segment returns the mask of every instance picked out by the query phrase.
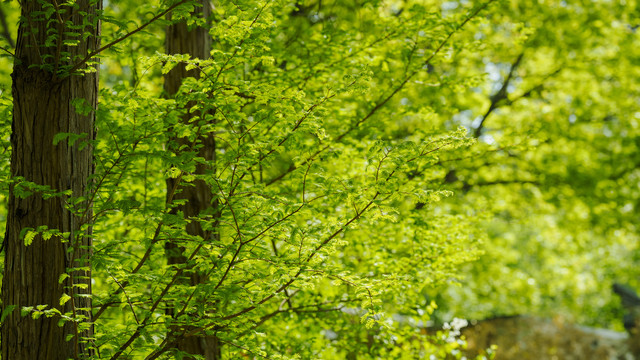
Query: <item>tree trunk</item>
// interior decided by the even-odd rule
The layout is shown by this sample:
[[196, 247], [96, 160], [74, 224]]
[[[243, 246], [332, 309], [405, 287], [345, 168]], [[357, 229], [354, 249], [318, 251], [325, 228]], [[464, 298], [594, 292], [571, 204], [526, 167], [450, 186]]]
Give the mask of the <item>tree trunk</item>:
[[[92, 336], [91, 321], [91, 291], [89, 259], [91, 242], [89, 229], [79, 229], [91, 216], [90, 204], [80, 204], [82, 211], [75, 213], [67, 209], [68, 196], [56, 196], [48, 198], [36, 190], [27, 197], [16, 192], [21, 186], [18, 181], [12, 184], [9, 198], [7, 224], [4, 242], [5, 255], [2, 288], [2, 311], [13, 309], [2, 323], [1, 336], [2, 359], [20, 360], [86, 358], [93, 353], [88, 339]], [[41, 15], [32, 15], [34, 11], [42, 11], [46, 4], [58, 6], [55, 2], [26, 1], [22, 2], [21, 16], [24, 20], [20, 23], [15, 54], [12, 89], [13, 101], [11, 173], [14, 180], [18, 178], [59, 191], [71, 190], [72, 197], [87, 195], [90, 178], [93, 172], [92, 145], [78, 146], [81, 141], [94, 139], [95, 111], [84, 115], [75, 111], [72, 100], [81, 99], [94, 110], [97, 105], [98, 83], [97, 72], [84, 75], [63, 76], [61, 68], [71, 63], [60, 55], [69, 52], [71, 60], [76, 54], [81, 58], [98, 47], [99, 22], [74, 30], [64, 29], [54, 13], [50, 20]], [[66, 6], [60, 18], [78, 25], [89, 19], [96, 19], [96, 12], [102, 6], [99, 1], [79, 0], [75, 9]], [[56, 43], [52, 46], [44, 46], [47, 35], [56, 32], [63, 41], [70, 30], [92, 34], [71, 47]], [[40, 227], [56, 229], [65, 234], [45, 239], [37, 234], [30, 245], [25, 245], [23, 229]], [[49, 316], [32, 311], [21, 316], [21, 308], [46, 305], [45, 309], [57, 309], [60, 313], [85, 319], [77, 323], [65, 320], [63, 327], [58, 325], [62, 317], [51, 312]], [[54, 134], [62, 133], [87, 134], [72, 146], [65, 140], [53, 145]]]
[[[194, 220], [200, 216], [202, 212], [216, 206], [211, 190], [203, 180], [196, 180], [189, 186], [178, 186], [172, 200], [187, 199], [186, 203], [173, 208], [173, 213], [182, 212], [186, 219], [192, 219], [185, 228], [188, 234], [206, 239], [217, 236], [214, 232], [203, 230], [198, 221]], [[211, 50], [208, 28], [196, 27], [189, 29], [184, 21], [169, 25], [166, 32], [166, 50], [168, 54], [189, 54], [192, 58], [207, 59]], [[176, 346], [178, 350], [191, 354], [204, 356], [205, 360], [216, 360], [221, 359], [220, 346], [216, 336], [193, 336], [179, 339]], [[184, 64], [179, 64], [164, 76], [164, 89], [168, 96], [174, 96], [178, 91], [184, 78], [189, 77], [199, 78], [199, 69], [187, 71]], [[198, 151], [198, 156], [203, 158], [211, 164], [215, 164], [215, 141], [212, 134], [203, 134], [197, 140], [201, 146]], [[184, 255], [184, 247], [171, 241], [167, 241], [165, 245], [168, 264], [186, 266], [186, 259]], [[211, 8], [208, 0], [201, 0], [201, 6], [193, 16], [208, 18]], [[187, 138], [173, 138], [169, 140], [177, 146], [172, 150], [178, 152], [180, 147], [185, 144], [187, 148], [193, 146]], [[207, 281], [205, 274], [193, 273], [188, 280], [192, 286]], [[198, 164], [196, 168], [196, 174], [201, 175], [212, 170], [212, 166]], [[173, 194], [177, 179], [170, 178], [166, 180], [168, 194]], [[172, 329], [176, 337], [189, 328], [183, 326]], [[183, 114], [182, 121], [186, 123], [190, 121], [190, 114]], [[188, 104], [186, 108], [190, 108], [193, 104]]]

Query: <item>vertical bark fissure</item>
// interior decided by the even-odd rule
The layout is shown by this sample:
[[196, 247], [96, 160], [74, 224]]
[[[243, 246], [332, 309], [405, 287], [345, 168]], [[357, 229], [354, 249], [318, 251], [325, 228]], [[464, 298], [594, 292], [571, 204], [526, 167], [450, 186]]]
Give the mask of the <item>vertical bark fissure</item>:
[[[11, 145], [11, 175], [15, 182], [10, 187], [5, 243], [4, 275], [1, 294], [3, 308], [16, 307], [5, 319], [0, 330], [2, 359], [40, 359], [65, 360], [91, 357], [92, 350], [88, 340], [92, 337], [91, 320], [91, 291], [89, 257], [91, 244], [90, 230], [80, 231], [82, 224], [79, 215], [66, 208], [67, 197], [59, 196], [44, 198], [42, 192], [35, 192], [29, 196], [17, 197], [19, 179], [48, 187], [55, 191], [71, 190], [71, 197], [83, 196], [89, 192], [89, 179], [93, 171], [93, 150], [90, 143], [80, 150], [79, 142], [71, 146], [64, 140], [54, 146], [53, 137], [59, 133], [87, 134], [85, 140], [94, 139], [95, 112], [84, 114], [77, 113], [71, 101], [82, 98], [85, 103], [95, 109], [97, 105], [98, 71], [81, 76], [66, 76], [55, 72], [56, 64], [71, 66], [69, 58], [56, 58], [60, 52], [59, 46], [44, 47], [50, 28], [60, 32], [59, 23], [49, 21], [36, 13], [52, 2], [22, 1], [20, 14], [24, 20], [19, 26], [12, 79], [13, 109]], [[62, 46], [62, 51], [70, 54], [70, 58], [81, 56], [99, 47], [98, 26], [86, 25], [81, 31], [93, 34], [80, 41], [77, 46]], [[102, 3], [98, 0], [78, 0], [75, 7], [65, 8], [71, 22], [79, 26], [87, 16], [96, 17]], [[42, 305], [68, 315], [85, 316], [80, 323], [66, 321], [62, 327], [57, 325], [61, 319], [59, 315], [32, 317], [33, 312], [21, 317], [21, 308]], [[25, 245], [23, 229], [43, 226], [71, 235], [56, 235], [47, 240], [40, 235], [35, 236], [30, 245]], [[71, 296], [70, 300], [60, 301], [65, 294]], [[68, 34], [59, 33], [60, 38], [66, 38]], [[61, 282], [64, 273], [70, 276]], [[80, 206], [91, 207], [87, 202]]]
[[[204, 231], [198, 219], [204, 212], [212, 208], [216, 209], [216, 202], [209, 186], [202, 179], [198, 179], [188, 186], [178, 186], [179, 194], [175, 195], [174, 200], [184, 199], [186, 203], [172, 208], [173, 213], [181, 212], [188, 221], [185, 230], [189, 236], [198, 236], [205, 240], [212, 237], [217, 237], [217, 231]], [[167, 54], [188, 54], [193, 58], [208, 59], [211, 47], [207, 28], [199, 27], [189, 28], [183, 20], [168, 26], [166, 32], [166, 48]], [[203, 356], [207, 360], [217, 360], [221, 358], [220, 345], [217, 337], [210, 335], [201, 335], [179, 338], [176, 344], [176, 349], [190, 354]], [[206, 160], [209, 165], [200, 164], [196, 166], [195, 175], [203, 175], [208, 172], [215, 171], [215, 142], [213, 134], [206, 133], [199, 133], [197, 141], [198, 145], [197, 156]], [[180, 64], [165, 75], [164, 89], [168, 97], [172, 97], [178, 92], [183, 80], [187, 77], [199, 78], [199, 70], [186, 70], [185, 64]], [[190, 266], [184, 254], [185, 246], [173, 241], [166, 241], [165, 246], [168, 265]], [[193, 16], [208, 18], [211, 10], [211, 6], [208, 0], [202, 0]], [[168, 140], [176, 146], [171, 150], [179, 153], [181, 147], [191, 148], [191, 141], [185, 138], [173, 137]], [[196, 272], [191, 272], [188, 279], [183, 279], [191, 285], [201, 284], [207, 281], [206, 275]], [[169, 336], [179, 336], [189, 331], [187, 325], [171, 328]], [[174, 188], [177, 180], [170, 178], [166, 181], [168, 190]], [[190, 122], [192, 115], [184, 114], [181, 120], [184, 124]], [[188, 103], [186, 109], [191, 108], [194, 104]], [[169, 315], [175, 315], [170, 308]]]

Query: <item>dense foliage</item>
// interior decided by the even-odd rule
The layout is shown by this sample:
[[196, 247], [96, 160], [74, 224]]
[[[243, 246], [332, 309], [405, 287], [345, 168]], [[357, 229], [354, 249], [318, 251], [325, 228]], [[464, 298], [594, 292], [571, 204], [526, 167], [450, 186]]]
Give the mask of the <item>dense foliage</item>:
[[[321, 359], [457, 357], [462, 343], [446, 332], [426, 336], [423, 327], [457, 317], [478, 318], [517, 313], [562, 314], [584, 323], [620, 328], [620, 309], [607, 290], [614, 280], [638, 285], [639, 125], [637, 73], [638, 39], [635, 2], [564, 1], [560, 2], [387, 0], [307, 1], [215, 1], [209, 22], [192, 16], [199, 8], [190, 1], [148, 1], [143, 4], [122, 0], [105, 3], [102, 44], [113, 44], [102, 53], [100, 105], [97, 110], [97, 139], [62, 133], [56, 140], [95, 147], [95, 174], [91, 193], [68, 204], [71, 209], [89, 199], [93, 206], [93, 296], [96, 358], [181, 358], [174, 346], [180, 336], [213, 335], [221, 342], [223, 358], [284, 358]], [[163, 31], [169, 20], [148, 21], [171, 8], [172, 21], [208, 27], [213, 41], [210, 60], [163, 54]], [[186, 187], [202, 180], [212, 191], [216, 201], [200, 216], [186, 217], [178, 209], [180, 187], [165, 188], [167, 177]], [[162, 76], [180, 63], [198, 71], [201, 77], [186, 79], [175, 97], [162, 93]], [[2, 69], [0, 107], [3, 134], [10, 134], [9, 72]], [[6, 202], [9, 182], [9, 135], [1, 139], [2, 202]], [[184, 247], [185, 262], [168, 265], [163, 244], [169, 240]], [[215, 137], [215, 160], [198, 157], [204, 135]], [[16, 5], [3, 3], [3, 17], [16, 23]], [[194, 236], [185, 230], [189, 223], [199, 223], [207, 236]], [[45, 308], [22, 309], [25, 316], [49, 316]], [[196, 273], [207, 280], [195, 283], [187, 280]], [[76, 111], [94, 111], [75, 101]], [[25, 232], [25, 241], [32, 239], [37, 229]], [[207, 169], [203, 175], [195, 170], [200, 164]], [[6, 37], [1, 46], [11, 53]], [[126, 36], [143, 24], [143, 31]]]

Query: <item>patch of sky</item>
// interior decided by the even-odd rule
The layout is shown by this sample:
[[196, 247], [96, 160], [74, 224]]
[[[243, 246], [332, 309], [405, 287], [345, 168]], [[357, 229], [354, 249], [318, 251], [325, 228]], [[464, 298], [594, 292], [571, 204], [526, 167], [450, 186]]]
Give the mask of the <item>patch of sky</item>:
[[477, 139], [480, 141], [485, 143], [489, 145], [493, 145], [497, 143], [494, 137], [488, 134], [483, 134]]
[[442, 2], [441, 9], [442, 10], [444, 14], [444, 12], [448, 12], [456, 9], [459, 5], [460, 4], [456, 1], [447, 1], [443, 3]]
[[473, 129], [471, 128], [473, 120], [471, 118], [473, 114], [474, 113], [470, 110], [464, 110], [454, 115], [453, 114], [452, 120], [454, 124], [463, 126], [469, 130]]

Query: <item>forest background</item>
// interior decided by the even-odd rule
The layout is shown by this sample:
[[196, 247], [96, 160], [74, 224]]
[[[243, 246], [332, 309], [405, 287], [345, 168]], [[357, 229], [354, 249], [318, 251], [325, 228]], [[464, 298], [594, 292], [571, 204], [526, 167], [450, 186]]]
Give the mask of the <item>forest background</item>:
[[[259, 1], [105, 1], [66, 1], [26, 1], [1, 3], [0, 70], [0, 233], [6, 234], [3, 243], [3, 358], [10, 359], [9, 329], [19, 325], [59, 333], [65, 344], [57, 349], [33, 339], [37, 352], [59, 358], [151, 359], [158, 358], [420, 358], [454, 356], [460, 344], [448, 337], [429, 337], [420, 330], [427, 324], [441, 325], [455, 318], [480, 319], [513, 314], [560, 315], [577, 323], [622, 330], [622, 307], [610, 289], [615, 281], [640, 289], [638, 226], [640, 202], [639, 5], [636, 1], [433, 1], [429, 0]], [[18, 100], [14, 61], [59, 85], [99, 74], [99, 93], [86, 96], [76, 90], [61, 103], [91, 127], [87, 131], [56, 131], [41, 138], [16, 125]], [[19, 172], [17, 162], [36, 171], [47, 161], [17, 160], [16, 138], [43, 144], [43, 157], [65, 147], [93, 159], [86, 181], [78, 188], [40, 182]], [[34, 280], [33, 288], [52, 289], [48, 301], [27, 300], [33, 289], [6, 279], [10, 263], [30, 250], [60, 262], [61, 270], [48, 282]], [[58, 204], [55, 212], [11, 206], [33, 198]], [[70, 229], [60, 229], [52, 218], [72, 218]], [[15, 226], [27, 213], [34, 218], [31, 226]], [[78, 157], [54, 159], [73, 168]], [[43, 272], [43, 263], [24, 261], [20, 263]], [[19, 18], [27, 30], [17, 42]], [[34, 110], [45, 99], [32, 95]], [[46, 121], [65, 117], [56, 111]], [[40, 56], [19, 56], [37, 50]]]

